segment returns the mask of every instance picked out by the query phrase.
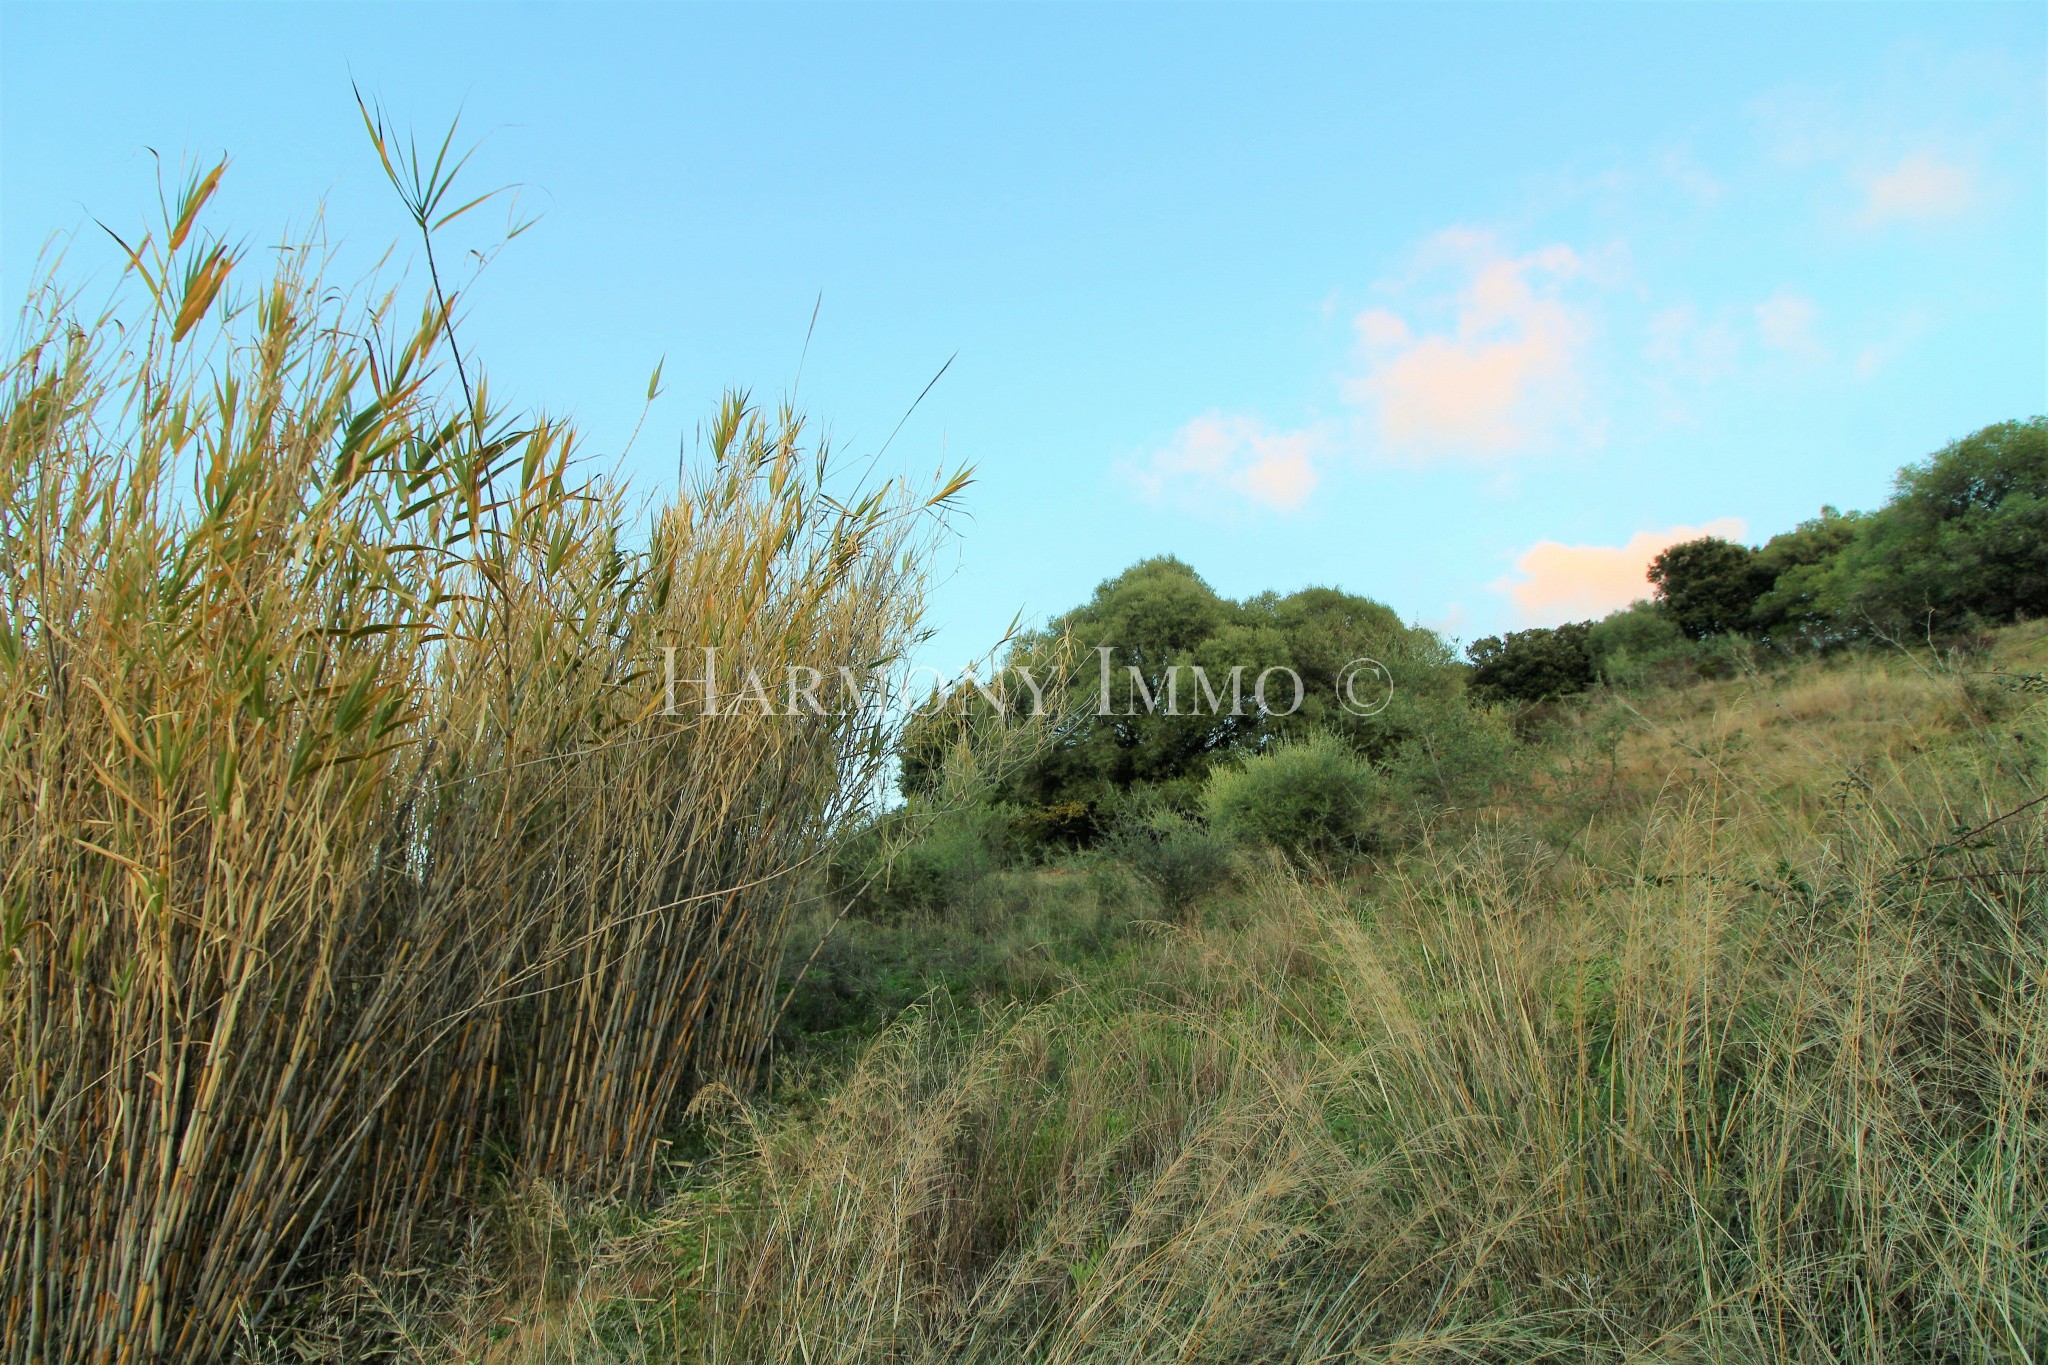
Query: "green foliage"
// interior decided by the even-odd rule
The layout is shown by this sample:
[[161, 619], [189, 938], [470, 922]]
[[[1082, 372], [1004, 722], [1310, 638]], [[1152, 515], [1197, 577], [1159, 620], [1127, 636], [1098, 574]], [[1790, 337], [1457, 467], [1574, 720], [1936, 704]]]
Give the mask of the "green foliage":
[[1475, 666], [1470, 683], [1475, 698], [1497, 702], [1536, 702], [1583, 691], [1597, 679], [1589, 642], [1589, 623], [1570, 623], [1553, 628], [1538, 628], [1508, 633], [1505, 637], [1486, 637], [1474, 642], [1468, 651]]
[[1705, 537], [1666, 548], [1653, 562], [1647, 576], [1656, 589], [1658, 602], [1687, 637], [1696, 640], [1719, 634], [1748, 630], [1754, 604], [1772, 586], [1767, 570], [1758, 564], [1755, 550], [1715, 537]]
[[[2040, 417], [1988, 426], [1899, 471], [1892, 500], [1875, 514], [1840, 513], [1831, 507], [1756, 550], [1709, 537], [1669, 548], [1651, 567], [1659, 607], [1690, 640], [1744, 634], [1782, 651], [1827, 648], [1877, 632], [1957, 631], [1972, 621], [2007, 622], [2048, 613], [2048, 419]], [[1630, 644], [1618, 662], [1625, 670], [1658, 672], [1644, 649]], [[1711, 672], [1719, 654], [1697, 658]]]
[[856, 907], [867, 919], [890, 920], [906, 916], [943, 914], [973, 901], [986, 879], [1018, 861], [1017, 812], [1001, 805], [969, 804], [941, 809], [915, 802], [881, 817], [842, 842], [827, 865], [827, 885], [840, 903]]
[[[1053, 622], [1046, 632], [1021, 637], [1004, 660], [998, 698], [1023, 702], [1017, 672], [1028, 669], [1063, 718], [1049, 741], [998, 782], [995, 797], [1018, 806], [1026, 829], [1042, 831], [1048, 844], [1073, 845], [1092, 837], [1130, 792], [1187, 812], [1200, 803], [1202, 785], [1215, 763], [1317, 730], [1334, 733], [1370, 762], [1389, 763], [1427, 729], [1461, 722], [1464, 709], [1461, 672], [1451, 650], [1431, 631], [1408, 626], [1383, 604], [1323, 587], [1282, 595], [1266, 593], [1239, 603], [1220, 597], [1181, 560], [1161, 558], [1142, 562], [1100, 586], [1088, 603]], [[933, 779], [950, 732], [936, 721], [913, 727], [904, 762], [906, 790], [920, 790]], [[941, 700], [939, 710], [987, 710], [989, 701], [963, 689]], [[1292, 681], [1279, 669], [1292, 669], [1302, 680], [1298, 707]], [[1257, 701], [1260, 676], [1267, 675], [1265, 711]], [[1348, 670], [1358, 660], [1373, 660], [1381, 669]]]
[[2048, 417], [1989, 426], [1900, 471], [1892, 503], [1859, 524], [1855, 538], [1845, 547], [1818, 593], [1833, 612], [1855, 623], [1871, 622], [1882, 628], [1925, 626], [1953, 628], [1972, 616], [1995, 622], [2048, 615]]
[[1750, 632], [1782, 648], [1819, 648], [1842, 639], [1843, 625], [1824, 600], [1827, 580], [1841, 554], [1854, 540], [1867, 518], [1859, 513], [1842, 514], [1829, 506], [1817, 518], [1800, 523], [1794, 530], [1776, 535], [1756, 554], [1756, 566], [1771, 579], [1771, 586], [1752, 605]]
[[[1247, 603], [1247, 615], [1272, 631], [1284, 647], [1284, 661], [1303, 678], [1304, 700], [1298, 713], [1274, 721], [1272, 733], [1285, 738], [1326, 730], [1345, 740], [1357, 752], [1375, 762], [1384, 761], [1434, 717], [1436, 703], [1462, 695], [1461, 672], [1452, 649], [1430, 630], [1404, 625], [1391, 609], [1368, 599], [1325, 588], [1309, 588], [1284, 597], [1266, 594]], [[1386, 670], [1384, 676], [1363, 671], [1352, 680], [1353, 702], [1362, 710], [1384, 701], [1384, 709], [1362, 715], [1344, 705], [1345, 669], [1360, 659], [1370, 659]]]
[[1340, 860], [1380, 846], [1390, 797], [1388, 780], [1338, 737], [1327, 732], [1315, 732], [1211, 772], [1203, 803], [1211, 826], [1234, 840], [1270, 846], [1301, 862]]
[[1102, 821], [1095, 804], [1084, 801], [1064, 801], [1022, 810], [1013, 822], [1013, 827], [1027, 847], [1075, 849], [1092, 844], [1101, 832]]
[[1640, 601], [1589, 626], [1588, 647], [1597, 672], [1609, 683], [1628, 686], [1684, 671], [1691, 655], [1688, 641], [1671, 617], [1648, 600]]
[[1100, 869], [1076, 866], [998, 870], [975, 883], [966, 901], [945, 910], [943, 922], [921, 912], [868, 917], [865, 905], [842, 915], [843, 906], [827, 898], [798, 919], [785, 942], [778, 994], [788, 1001], [778, 1020], [778, 1041], [785, 1049], [831, 1054], [835, 1038], [857, 1041], [919, 1002], [936, 997], [964, 1005], [1044, 999], [1067, 985], [1072, 967], [1115, 953], [1153, 912], [1133, 895], [1121, 870], [1105, 864]]
[[1405, 815], [1418, 818], [1442, 807], [1482, 804], [1513, 770], [1516, 741], [1505, 712], [1495, 708], [1473, 707], [1462, 692], [1417, 703], [1412, 731], [1383, 766]]
[[1174, 811], [1158, 811], [1146, 818], [1128, 820], [1120, 826], [1109, 851], [1124, 862], [1139, 880], [1154, 891], [1168, 914], [1181, 915], [1206, 893], [1224, 884], [1230, 874], [1230, 852], [1227, 840], [1200, 823]]

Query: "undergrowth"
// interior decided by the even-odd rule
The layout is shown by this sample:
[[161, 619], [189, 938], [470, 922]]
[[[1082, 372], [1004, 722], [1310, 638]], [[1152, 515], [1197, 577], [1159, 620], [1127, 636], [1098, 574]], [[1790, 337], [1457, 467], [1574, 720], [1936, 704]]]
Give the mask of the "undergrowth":
[[[1064, 939], [1057, 973], [1029, 953], [965, 948], [974, 987], [917, 996], [906, 982], [859, 1042], [775, 1102], [706, 1097], [690, 1162], [658, 1208], [547, 1211], [541, 1222], [577, 1245], [544, 1286], [508, 1230], [533, 1225], [532, 1203], [502, 1208], [495, 1281], [439, 1281], [384, 1317], [388, 1342], [438, 1323], [432, 1358], [489, 1360], [1478, 1360], [1955, 1361], [2042, 1359], [2048, 1348], [2048, 803], [2040, 628], [2016, 627], [1981, 659], [1866, 656], [1634, 695], [1609, 693], [1557, 714], [1524, 779], [1490, 809], [1442, 821], [1421, 843], [1340, 880], [1255, 862], [1178, 924], [1136, 917], [1114, 941]], [[1016, 880], [994, 917], [921, 929], [977, 944], [1058, 919], [1069, 883], [1038, 872]], [[901, 933], [907, 925], [857, 930], [848, 958]]]

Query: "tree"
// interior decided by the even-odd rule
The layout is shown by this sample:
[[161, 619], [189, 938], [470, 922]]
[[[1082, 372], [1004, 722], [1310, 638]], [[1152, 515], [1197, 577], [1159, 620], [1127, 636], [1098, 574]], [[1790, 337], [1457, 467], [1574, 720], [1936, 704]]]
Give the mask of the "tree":
[[1953, 627], [1970, 615], [1997, 622], [2048, 614], [2048, 417], [1985, 427], [1898, 473], [1893, 501], [1860, 524], [1820, 590], [1828, 606], [1843, 617], [1893, 627], [1918, 625]]
[[[1453, 652], [1432, 631], [1405, 624], [1384, 604], [1326, 587], [1232, 601], [1217, 594], [1186, 563], [1167, 557], [1144, 560], [1099, 586], [1088, 602], [1013, 644], [999, 676], [1013, 701], [1018, 668], [1030, 668], [1068, 720], [1048, 742], [1002, 777], [990, 798], [1016, 805], [1027, 824], [1070, 831], [1100, 829], [1140, 789], [1152, 804], [1188, 812], [1200, 802], [1203, 781], [1220, 758], [1251, 754], [1313, 731], [1328, 731], [1367, 763], [1409, 767], [1443, 789], [1470, 784], [1464, 774], [1491, 750], [1461, 743], [1473, 721]], [[954, 745], [975, 743], [976, 728], [950, 719], [959, 712], [986, 713], [986, 700], [957, 691], [936, 701], [905, 731], [903, 781], [907, 796], [930, 785]], [[1259, 678], [1269, 670], [1265, 711], [1258, 704]], [[1098, 646], [1109, 647], [1106, 689]]]
[[1468, 653], [1475, 666], [1470, 685], [1475, 698], [1496, 702], [1537, 702], [1586, 690], [1595, 681], [1596, 673], [1589, 645], [1590, 622], [1512, 632], [1502, 637], [1485, 637], [1474, 642]]
[[1768, 571], [1758, 564], [1755, 550], [1715, 537], [1705, 537], [1666, 548], [1652, 563], [1647, 576], [1656, 589], [1656, 599], [1688, 638], [1699, 640], [1718, 634], [1747, 631], [1755, 603], [1772, 586]]
[[1781, 647], [1798, 646], [1819, 647], [1843, 638], [1846, 626], [1824, 600], [1827, 581], [1843, 551], [1853, 542], [1866, 517], [1858, 513], [1842, 514], [1831, 506], [1823, 506], [1820, 515], [1770, 539], [1756, 555], [1755, 562], [1761, 574], [1769, 575], [1770, 586], [1751, 607], [1750, 633]]

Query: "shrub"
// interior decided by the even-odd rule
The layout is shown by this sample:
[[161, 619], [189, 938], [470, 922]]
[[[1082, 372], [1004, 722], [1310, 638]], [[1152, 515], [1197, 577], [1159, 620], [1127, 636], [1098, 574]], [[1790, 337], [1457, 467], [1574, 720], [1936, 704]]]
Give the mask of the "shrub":
[[1456, 806], [1484, 803], [1513, 769], [1516, 744], [1509, 718], [1501, 709], [1472, 706], [1464, 697], [1439, 698], [1387, 762], [1385, 772], [1397, 790], [1402, 807], [1412, 816]]
[[1671, 617], [1647, 599], [1592, 624], [1588, 633], [1589, 651], [1599, 677], [1616, 686], [1633, 686], [1649, 682], [1673, 683], [1694, 676], [1693, 662], [1694, 647]]
[[873, 921], [905, 916], [942, 914], [966, 906], [986, 879], [1016, 861], [1015, 811], [1000, 805], [969, 805], [936, 811], [915, 802], [884, 817], [843, 841], [827, 867], [827, 884], [841, 902]]
[[1128, 865], [1135, 876], [1157, 895], [1164, 909], [1171, 915], [1181, 915], [1207, 892], [1226, 881], [1231, 867], [1227, 840], [1195, 820], [1171, 811], [1161, 811], [1147, 818], [1129, 820], [1118, 829], [1111, 851]]
[[1095, 803], [1078, 800], [1066, 800], [1026, 809], [1015, 818], [1014, 826], [1019, 837], [1028, 847], [1050, 849], [1074, 849], [1090, 844], [1098, 837], [1102, 825]]
[[1314, 733], [1212, 772], [1203, 802], [1212, 827], [1233, 839], [1274, 847], [1299, 862], [1338, 859], [1379, 846], [1382, 838], [1379, 822], [1388, 798], [1386, 778], [1341, 741], [1326, 733]]
[[901, 850], [886, 875], [902, 889], [907, 907], [935, 914], [965, 906], [986, 880], [1009, 865], [1013, 812], [1001, 807], [971, 806], [943, 813], [920, 839]]

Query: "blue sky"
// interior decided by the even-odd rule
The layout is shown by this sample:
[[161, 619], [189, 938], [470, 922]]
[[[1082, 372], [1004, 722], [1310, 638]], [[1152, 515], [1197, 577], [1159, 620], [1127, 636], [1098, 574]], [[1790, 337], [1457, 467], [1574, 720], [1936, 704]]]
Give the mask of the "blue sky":
[[1326, 583], [1369, 595], [1459, 637], [1599, 613], [1634, 594], [1654, 549], [1703, 528], [1759, 541], [1830, 504], [1876, 506], [1897, 466], [1985, 423], [2048, 410], [2048, 6], [922, 7], [8, 5], [0, 8], [0, 283], [19, 300], [52, 233], [77, 232], [66, 272], [108, 277], [115, 257], [92, 223], [141, 224], [156, 196], [153, 159], [233, 157], [218, 217], [257, 244], [307, 224], [319, 203], [347, 261], [365, 261], [404, 228], [353, 114], [350, 79], [424, 133], [462, 112], [478, 187], [516, 181], [540, 223], [506, 249], [471, 292], [468, 337], [504, 394], [578, 416], [596, 459], [616, 456], [664, 355], [667, 385], [626, 468], [650, 492], [674, 477], [676, 444], [735, 383], [774, 396], [794, 379], [814, 301], [824, 299], [800, 397], [848, 455], [872, 455], [948, 356], [959, 359], [895, 439], [883, 464], [915, 472], [967, 460], [981, 471], [933, 601], [934, 663], [964, 662], [1020, 612], [1028, 623], [1081, 601], [1099, 580], [1147, 554], [1178, 553], [1229, 595]]

